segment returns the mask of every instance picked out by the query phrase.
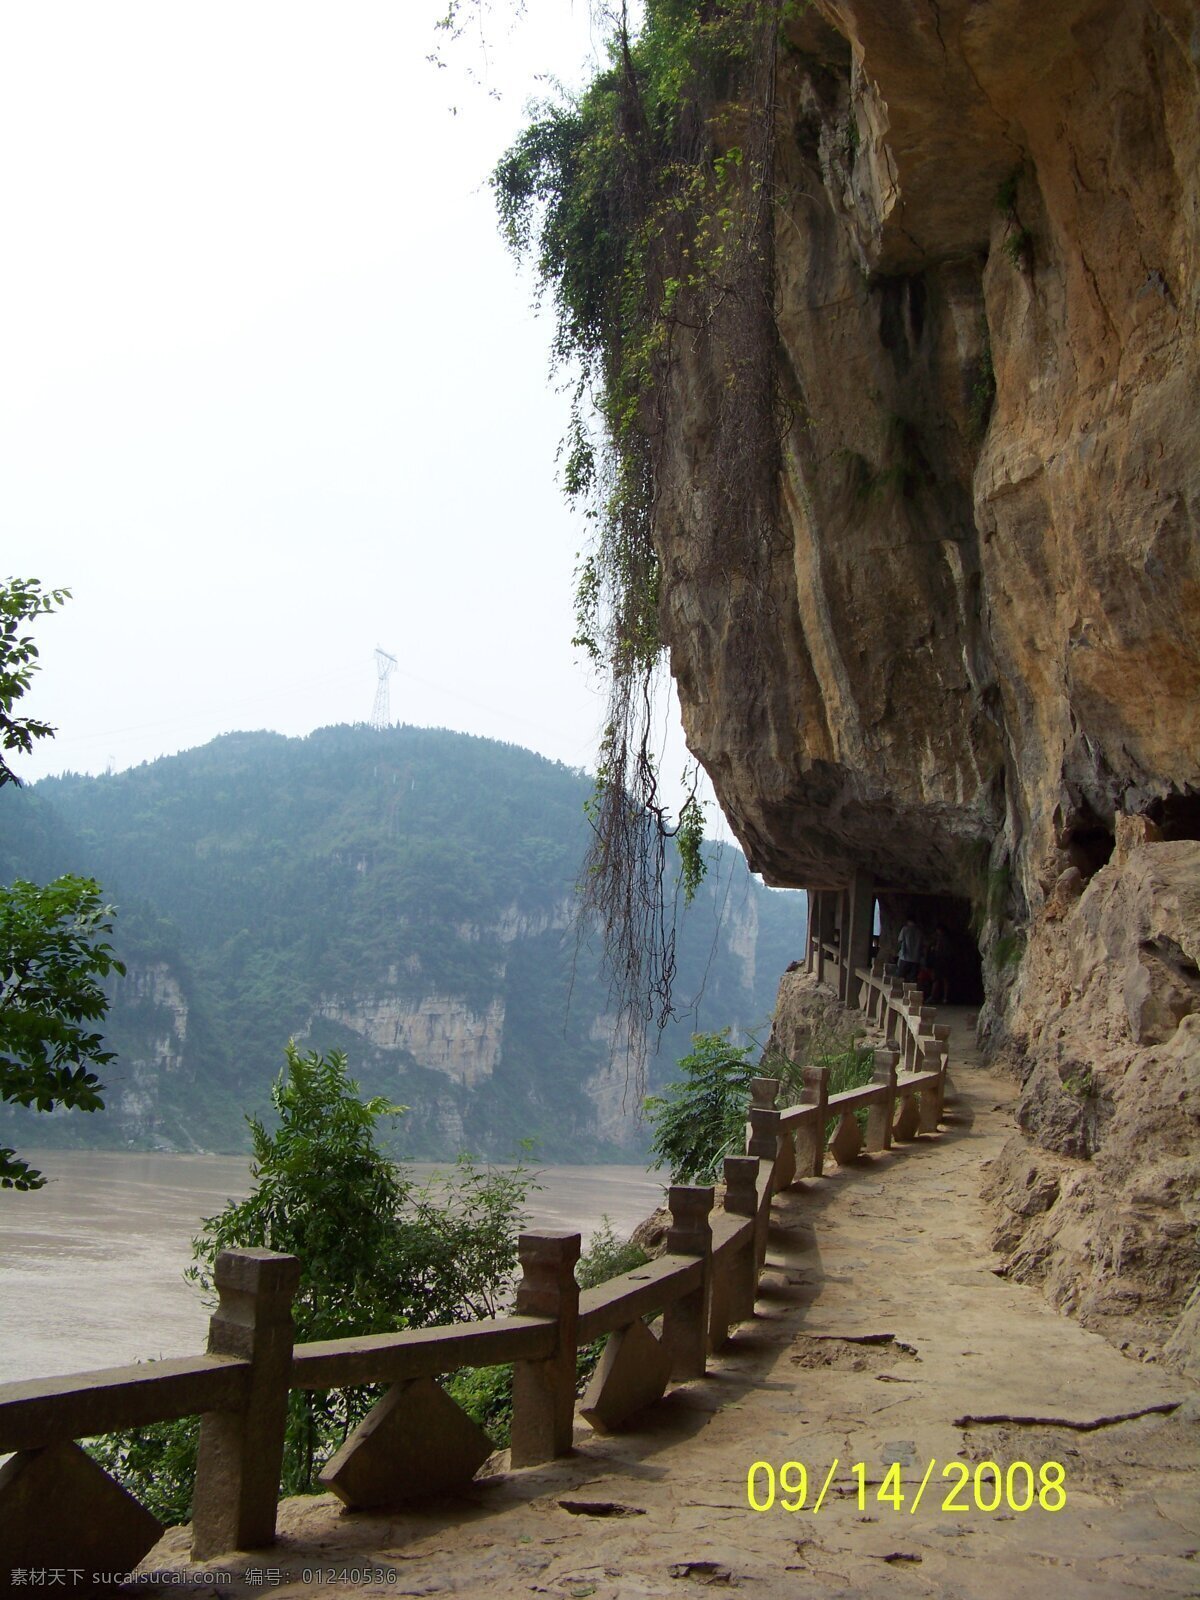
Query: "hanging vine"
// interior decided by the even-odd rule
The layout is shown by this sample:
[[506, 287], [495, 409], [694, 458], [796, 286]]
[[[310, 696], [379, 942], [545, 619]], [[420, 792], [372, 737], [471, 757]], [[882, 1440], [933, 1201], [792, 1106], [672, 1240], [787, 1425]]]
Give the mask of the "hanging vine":
[[[764, 553], [772, 539], [779, 430], [775, 411], [770, 184], [776, 45], [786, 4], [649, 0], [636, 37], [623, 4], [608, 46], [609, 64], [579, 97], [545, 104], [499, 163], [492, 177], [504, 237], [518, 258], [532, 259], [539, 287], [556, 309], [553, 360], [575, 378], [561, 471], [567, 496], [583, 504], [593, 526], [593, 543], [577, 570], [575, 642], [608, 677], [609, 706], [589, 815], [593, 835], [581, 883], [584, 914], [594, 914], [603, 930], [608, 968], [622, 1015], [662, 1027], [672, 1013], [676, 896], [690, 900], [704, 875], [703, 809], [694, 784], [674, 823], [660, 793], [654, 734], [655, 690], [663, 655], [661, 547], [655, 536], [662, 492], [672, 375], [684, 342], [705, 342], [715, 355], [704, 398], [715, 441], [705, 477], [707, 544], [698, 561], [745, 596], [763, 598]], [[669, 842], [678, 848], [679, 867], [669, 869]]]

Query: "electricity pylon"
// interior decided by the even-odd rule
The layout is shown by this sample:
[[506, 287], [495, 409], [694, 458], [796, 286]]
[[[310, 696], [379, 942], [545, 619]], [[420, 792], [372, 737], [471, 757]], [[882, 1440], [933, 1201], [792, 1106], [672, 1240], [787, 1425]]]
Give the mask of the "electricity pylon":
[[371, 723], [374, 728], [381, 729], [390, 726], [390, 703], [389, 680], [391, 674], [396, 668], [398, 663], [395, 657], [378, 646], [375, 651], [377, 673], [377, 686]]

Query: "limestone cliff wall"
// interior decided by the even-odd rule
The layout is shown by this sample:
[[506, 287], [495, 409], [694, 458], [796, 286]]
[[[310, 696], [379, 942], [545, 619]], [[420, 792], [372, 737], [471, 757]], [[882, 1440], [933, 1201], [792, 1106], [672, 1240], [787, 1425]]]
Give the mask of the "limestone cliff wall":
[[395, 993], [321, 1001], [318, 1015], [347, 1027], [382, 1050], [406, 1050], [423, 1066], [438, 1072], [467, 1087], [473, 1086], [492, 1075], [501, 1055], [505, 1008], [502, 996], [495, 996], [481, 1009], [475, 1010], [459, 996], [433, 993], [414, 998]]
[[725, 573], [707, 584], [696, 554], [737, 531], [709, 529], [710, 372], [728, 352], [701, 336], [682, 350], [674, 381], [674, 445], [661, 493], [660, 535], [671, 575], [666, 621], [688, 729], [755, 864], [786, 883], [836, 881], [857, 863], [912, 887], [965, 889], [972, 848], [1004, 838], [1025, 900], [1038, 904], [1073, 841], [1129, 810], [1200, 787], [1197, 392], [1200, 388], [1196, 173], [1200, 164], [1195, 14], [1184, 4], [965, 5], [847, 0], [807, 12], [781, 61], [774, 181], [777, 378], [786, 409], [779, 527], [761, 579], [773, 625], [750, 652]]
[[[1128, 902], [1148, 929], [1171, 898], [1196, 912], [1173, 841], [1200, 835], [1200, 19], [1187, 0], [994, 0], [817, 0], [789, 27], [776, 74], [772, 240], [762, 288], [774, 306], [774, 438], [762, 438], [762, 484], [733, 518], [720, 471], [722, 382], [739, 373], [739, 325], [720, 315], [679, 345], [667, 385], [657, 536], [666, 574], [664, 616], [688, 734], [753, 865], [780, 884], [834, 886], [864, 866], [884, 885], [973, 899], [984, 924], [990, 1026], [1029, 1081], [1019, 1154], [1055, 1180], [1054, 1221], [1005, 1221], [1005, 1242], [1047, 1281], [1070, 1278], [1071, 1229], [1137, 1189], [1127, 1150], [1145, 1113], [1194, 1142], [1197, 1105], [1177, 1080], [1186, 1044], [1084, 1022], [1089, 1003], [1116, 1017], [1105, 962], [1140, 965], [1137, 934], [1115, 956], [1095, 931]], [[1082, 1148], [1063, 1121], [1058, 1064], [1091, 1065], [1094, 1132]], [[1124, 816], [1160, 827], [1156, 868], [1110, 858]], [[1158, 1273], [1157, 1307], [1181, 1305], [1189, 1269], [1181, 1245]], [[1194, 1168], [1158, 1219], [1176, 1229], [1197, 1219]], [[1194, 1003], [1195, 954], [1181, 954], [1171, 981], [1186, 997], [1167, 1012], [1175, 1029]], [[1097, 978], [1061, 1007], [1058, 967], [1092, 961]], [[1118, 1263], [1105, 1292], [1143, 1294]], [[1064, 1183], [1057, 1162], [1090, 1164], [1080, 1186]], [[1133, 1073], [1140, 1113], [1127, 1119]]]

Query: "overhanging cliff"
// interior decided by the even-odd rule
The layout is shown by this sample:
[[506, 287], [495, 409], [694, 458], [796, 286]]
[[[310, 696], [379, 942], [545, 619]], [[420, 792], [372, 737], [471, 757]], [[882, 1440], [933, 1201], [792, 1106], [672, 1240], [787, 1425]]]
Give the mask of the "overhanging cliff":
[[[1122, 1317], [1178, 1312], [1197, 1276], [1199, 1073], [1190, 1030], [1200, 1009], [1200, 930], [1194, 884], [1200, 853], [1200, 214], [1200, 19], [1185, 1], [820, 0], [785, 25], [773, 78], [770, 239], [760, 286], [775, 342], [766, 380], [743, 358], [746, 321], [726, 305], [675, 341], [658, 397], [662, 436], [653, 530], [664, 573], [662, 614], [688, 735], [753, 866], [777, 884], [837, 887], [862, 868], [885, 887], [972, 900], [986, 958], [987, 1024], [1027, 1080], [1018, 1137], [994, 1183], [1011, 1268], [1111, 1330]], [[726, 460], [731, 396], [748, 382], [770, 383], [755, 484], [731, 496]], [[716, 150], [733, 141], [729, 119], [712, 123]]]
[[1079, 847], [1102, 851], [1118, 810], [1141, 812], [1200, 787], [1197, 392], [1197, 193], [1200, 140], [1194, 12], [1183, 4], [847, 4], [814, 6], [788, 28], [778, 70], [773, 184], [777, 410], [783, 416], [779, 514], [751, 649], [737, 598], [696, 556], [731, 531], [711, 526], [706, 456], [711, 389], [729, 365], [718, 331], [677, 345], [656, 528], [667, 571], [666, 624], [688, 732], [755, 867], [790, 885], [844, 881], [856, 865], [916, 889], [968, 892], [980, 849], [1002, 844], [1023, 908], [1033, 912]]

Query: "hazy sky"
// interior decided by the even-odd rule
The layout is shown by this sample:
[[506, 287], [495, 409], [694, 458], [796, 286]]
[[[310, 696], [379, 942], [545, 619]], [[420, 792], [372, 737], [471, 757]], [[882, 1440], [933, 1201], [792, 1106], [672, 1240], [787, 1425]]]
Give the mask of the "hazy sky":
[[[599, 46], [584, 0], [532, 0], [521, 26], [443, 49], [447, 70], [428, 63], [444, 1], [210, 0], [204, 5], [42, 0], [4, 9], [0, 32], [0, 207], [7, 244], [0, 257], [0, 572], [72, 587], [74, 600], [37, 629], [44, 665], [25, 706], [59, 728], [20, 773], [118, 768], [243, 727], [295, 732], [371, 716], [377, 644], [399, 658], [390, 686], [392, 719], [461, 729], [524, 744], [573, 765], [590, 766], [604, 705], [570, 644], [572, 571], [586, 535], [557, 490], [555, 456], [567, 407], [547, 373], [551, 318], [532, 312], [532, 284], [502, 248], [486, 179], [545, 73], [578, 84]], [[679, 739], [666, 758], [672, 775], [685, 755]]]

